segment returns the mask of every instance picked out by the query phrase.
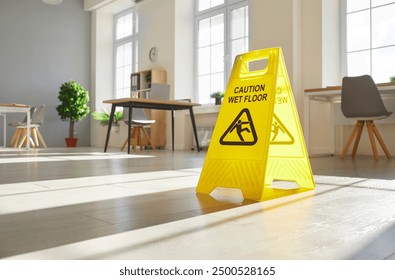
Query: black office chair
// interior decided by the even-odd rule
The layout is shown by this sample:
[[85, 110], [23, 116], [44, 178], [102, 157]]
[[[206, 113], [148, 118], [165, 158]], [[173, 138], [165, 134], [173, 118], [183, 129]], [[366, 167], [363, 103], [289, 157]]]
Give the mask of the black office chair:
[[352, 158], [355, 158], [356, 153], [364, 125], [366, 123], [374, 157], [377, 161], [379, 159], [374, 137], [376, 136], [387, 158], [391, 160], [391, 156], [377, 128], [374, 123], [374, 120], [379, 120], [389, 116], [393, 113], [388, 111], [385, 107], [377, 87], [370, 75], [362, 75], [364, 76], [350, 77], [344, 77], [342, 82], [341, 103], [341, 109], [345, 117], [354, 119], [357, 121], [348, 140], [341, 153], [339, 158], [343, 159], [345, 156], [349, 147], [355, 138], [352, 154]]

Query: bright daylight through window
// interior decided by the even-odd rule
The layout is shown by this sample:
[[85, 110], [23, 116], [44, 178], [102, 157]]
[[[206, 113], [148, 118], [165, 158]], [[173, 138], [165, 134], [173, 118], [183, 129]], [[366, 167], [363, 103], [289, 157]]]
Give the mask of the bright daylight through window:
[[347, 76], [356, 76], [366, 74], [371, 75], [376, 82], [389, 82], [391, 76], [395, 76], [395, 1], [391, 0], [346, 0], [346, 42]]
[[244, 0], [196, 0], [196, 50], [197, 72], [196, 81], [198, 102], [204, 104], [210, 103], [210, 93], [217, 91], [224, 91], [228, 80], [235, 56], [248, 51], [248, 3]]
[[114, 45], [115, 71], [115, 78], [114, 82], [115, 88], [115, 97], [117, 98], [130, 97], [130, 73], [137, 71], [138, 63], [137, 59], [138, 43], [137, 35], [138, 33], [138, 24], [137, 13], [135, 9], [131, 9], [116, 15], [114, 19], [115, 31]]

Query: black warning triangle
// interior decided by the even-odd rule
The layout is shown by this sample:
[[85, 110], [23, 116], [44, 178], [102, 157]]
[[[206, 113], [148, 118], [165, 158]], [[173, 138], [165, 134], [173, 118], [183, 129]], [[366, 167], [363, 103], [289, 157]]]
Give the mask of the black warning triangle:
[[[254, 125], [251, 116], [250, 112], [247, 108], [241, 109], [241, 111], [221, 137], [220, 142], [221, 145], [241, 145], [252, 146], [256, 144], [258, 139]], [[232, 135], [232, 137], [229, 136]]]
[[287, 128], [286, 127], [276, 115], [275, 113], [274, 116], [272, 126], [272, 135], [271, 139], [270, 144], [289, 145], [293, 144], [295, 142], [294, 138]]

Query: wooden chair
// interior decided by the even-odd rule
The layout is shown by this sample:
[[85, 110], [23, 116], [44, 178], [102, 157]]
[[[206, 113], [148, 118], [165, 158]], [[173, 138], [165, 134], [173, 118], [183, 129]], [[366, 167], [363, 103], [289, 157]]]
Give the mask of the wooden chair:
[[379, 159], [378, 153], [374, 137], [377, 138], [387, 158], [391, 160], [391, 156], [382, 138], [382, 137], [373, 121], [385, 118], [391, 115], [393, 112], [388, 112], [385, 107], [379, 92], [371, 76], [367, 75], [352, 77], [344, 77], [342, 82], [341, 103], [341, 109], [345, 117], [354, 119], [357, 121], [339, 157], [342, 160], [345, 156], [349, 147], [355, 138], [352, 154], [352, 158], [355, 158], [356, 153], [364, 126], [366, 124], [375, 161]]
[[[149, 120], [144, 112], [144, 110], [140, 108], [133, 108], [132, 113], [131, 131], [130, 133], [131, 137], [130, 142], [132, 146], [134, 151], [136, 151], [138, 145], [141, 151], [144, 146], [151, 146], [151, 148], [155, 149], [155, 146], [147, 132], [145, 127], [152, 125], [156, 120]], [[129, 113], [129, 108], [125, 108], [123, 113], [124, 119], [125, 124], [129, 125], [129, 121], [128, 119]], [[123, 151], [128, 142], [128, 136], [121, 147], [121, 151]], [[146, 144], [143, 140], [142, 136], [143, 134], [146, 140]]]
[[[30, 134], [31, 136], [29, 140], [32, 147], [39, 148], [39, 142], [41, 142], [43, 148], [48, 148], [40, 132], [39, 131], [39, 127], [43, 124], [44, 120], [44, 116], [46, 111], [46, 105], [40, 105], [35, 108], [31, 115], [30, 130]], [[21, 148], [25, 144], [27, 144], [27, 124], [26, 120], [21, 123], [16, 123], [16, 125], [10, 125], [15, 127], [16, 130], [11, 140], [9, 145], [15, 147]]]

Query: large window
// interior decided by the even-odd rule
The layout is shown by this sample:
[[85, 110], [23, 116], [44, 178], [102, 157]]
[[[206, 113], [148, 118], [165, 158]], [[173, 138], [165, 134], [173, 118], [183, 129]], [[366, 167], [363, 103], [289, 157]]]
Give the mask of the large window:
[[115, 80], [114, 78], [115, 94], [115, 98], [130, 97], [130, 73], [137, 71], [138, 65], [137, 57], [138, 47], [138, 42], [137, 38], [138, 30], [138, 23], [136, 9], [131, 9], [116, 15], [114, 19], [115, 24], [114, 52]]
[[196, 0], [196, 59], [197, 63], [196, 76], [197, 98], [199, 103], [207, 104], [211, 102], [210, 93], [217, 91], [224, 91], [233, 63], [234, 59], [237, 55], [248, 51], [248, 5], [246, 0]]
[[388, 82], [391, 76], [395, 76], [395, 0], [344, 0], [346, 19], [346, 45], [346, 75], [353, 76], [367, 74], [371, 75], [376, 82]]

